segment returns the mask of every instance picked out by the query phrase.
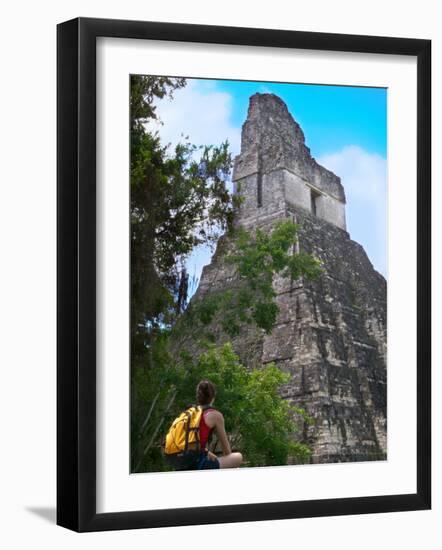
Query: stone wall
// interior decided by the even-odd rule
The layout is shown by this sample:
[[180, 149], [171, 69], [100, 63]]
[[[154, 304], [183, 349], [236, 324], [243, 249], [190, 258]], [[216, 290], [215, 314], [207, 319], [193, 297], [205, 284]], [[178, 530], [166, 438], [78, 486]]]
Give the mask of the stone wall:
[[374, 270], [362, 247], [350, 239], [347, 233], [300, 210], [293, 209], [287, 214], [300, 224], [299, 249], [313, 254], [323, 262], [324, 274], [316, 281], [275, 281], [280, 314], [272, 334], [264, 336], [262, 363], [273, 362], [292, 375], [290, 382], [283, 391], [284, 396], [308, 411], [317, 420], [312, 427], [305, 426], [304, 439], [313, 446], [315, 462], [380, 459], [386, 457], [386, 283], [384, 278]]
[[[322, 261], [324, 273], [317, 281], [276, 278], [273, 282], [280, 311], [275, 327], [269, 336], [253, 326], [244, 327], [240, 335], [233, 340], [233, 346], [246, 366], [253, 368], [272, 362], [290, 375], [290, 381], [281, 391], [282, 396], [298, 406], [304, 407], [314, 420], [313, 425], [305, 424], [299, 438], [312, 446], [314, 463], [386, 459], [387, 450], [386, 369], [386, 291], [386, 281], [373, 267], [361, 245], [351, 240], [345, 229], [345, 194], [338, 177], [316, 163], [305, 145], [303, 132], [280, 99], [270, 94], [257, 94], [251, 98], [248, 118], [243, 127], [241, 155], [236, 159], [234, 177], [238, 191], [244, 199], [234, 221], [252, 231], [258, 227], [269, 232], [276, 222], [288, 217], [300, 225], [298, 249], [313, 254]], [[205, 267], [194, 301], [210, 293], [224, 290], [237, 284], [233, 267], [223, 259], [233, 243], [225, 235], [220, 240], [211, 264]], [[311, 185], [319, 194], [316, 199], [316, 216], [311, 210]], [[218, 331], [218, 339], [221, 343], [227, 337]]]
[[345, 194], [339, 177], [317, 163], [310, 153], [309, 149], [305, 144], [305, 139], [302, 129], [289, 113], [286, 105], [281, 99], [273, 94], [257, 94], [251, 96], [247, 119], [242, 127], [241, 153], [236, 159], [233, 176], [233, 180], [238, 180], [246, 176], [259, 171], [264, 173], [277, 168], [285, 168], [293, 173], [297, 174], [317, 188], [345, 203]]
[[233, 175], [236, 189], [239, 189], [244, 199], [245, 205], [237, 217], [240, 222], [248, 224], [251, 220], [245, 221], [255, 210], [265, 207], [267, 211], [271, 208], [281, 208], [280, 200], [311, 212], [311, 196], [312, 190], [316, 195], [317, 216], [345, 230], [345, 193], [339, 178], [314, 160], [305, 144], [305, 139], [301, 128], [295, 121], [280, 98], [271, 94], [256, 94], [251, 97], [248, 117], [243, 126], [241, 153], [235, 160]]

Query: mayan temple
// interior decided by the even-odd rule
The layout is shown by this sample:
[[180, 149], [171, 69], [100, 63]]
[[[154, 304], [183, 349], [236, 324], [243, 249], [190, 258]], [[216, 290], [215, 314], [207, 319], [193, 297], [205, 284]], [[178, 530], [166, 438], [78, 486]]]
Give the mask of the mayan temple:
[[[289, 217], [301, 226], [295, 252], [299, 250], [314, 254], [323, 264], [324, 273], [315, 281], [275, 278], [274, 283], [280, 312], [274, 330], [268, 335], [255, 327], [247, 326], [233, 342], [236, 351], [245, 365], [251, 369], [272, 362], [291, 376], [290, 381], [282, 390], [282, 396], [297, 405], [305, 408], [314, 419], [313, 425], [306, 424], [299, 438], [313, 447], [313, 463], [376, 460], [385, 459], [387, 451], [386, 388], [386, 280], [373, 267], [362, 246], [351, 239], [346, 229], [345, 193], [339, 177], [317, 163], [311, 155], [301, 128], [291, 115], [283, 101], [273, 94], [255, 94], [250, 99], [248, 116], [242, 128], [241, 153], [235, 160], [233, 179], [237, 191], [243, 198], [234, 222], [249, 229], [260, 228], [268, 232], [276, 222]], [[228, 237], [222, 237], [210, 265], [205, 266], [195, 298], [227, 288], [232, 284], [232, 268], [224, 259], [230, 244]]]

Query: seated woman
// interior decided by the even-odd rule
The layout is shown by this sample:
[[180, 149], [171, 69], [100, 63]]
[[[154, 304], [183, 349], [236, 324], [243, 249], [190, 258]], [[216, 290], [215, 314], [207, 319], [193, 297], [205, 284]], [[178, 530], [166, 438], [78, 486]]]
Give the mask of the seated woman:
[[[218, 410], [211, 408], [215, 398], [215, 387], [209, 380], [203, 380], [199, 382], [196, 393], [198, 404], [204, 408], [200, 424], [200, 447], [202, 451], [198, 464], [197, 469], [235, 468], [240, 466], [243, 460], [241, 452], [232, 452], [228, 438], [225, 429], [223, 414]], [[217, 436], [222, 448], [223, 456], [218, 457], [207, 449], [209, 438], [213, 431], [216, 431]]]

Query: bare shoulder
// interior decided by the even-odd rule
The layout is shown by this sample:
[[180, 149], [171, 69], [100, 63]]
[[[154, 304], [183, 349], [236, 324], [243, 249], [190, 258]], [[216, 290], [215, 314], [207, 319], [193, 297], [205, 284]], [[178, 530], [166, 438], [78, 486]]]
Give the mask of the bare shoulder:
[[208, 409], [204, 416], [205, 420], [205, 421], [208, 426], [212, 428], [219, 424], [224, 422], [224, 418], [221, 412], [215, 409]]

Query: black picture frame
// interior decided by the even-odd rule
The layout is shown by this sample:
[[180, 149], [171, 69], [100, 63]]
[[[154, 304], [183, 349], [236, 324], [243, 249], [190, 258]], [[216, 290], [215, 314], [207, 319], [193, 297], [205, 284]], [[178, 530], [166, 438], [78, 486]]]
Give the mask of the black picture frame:
[[[430, 169], [431, 163], [431, 41], [418, 39], [345, 35], [277, 30], [82, 18], [58, 24], [57, 99], [57, 178], [58, 182], [57, 299], [57, 524], [79, 532], [154, 527], [358, 514], [430, 509], [431, 504], [431, 325], [430, 293], [431, 207]], [[96, 37], [143, 39], [219, 44], [296, 48], [315, 50], [403, 55], [417, 57], [417, 396], [417, 493], [366, 497], [234, 505], [108, 513], [96, 513], [96, 238]]]

